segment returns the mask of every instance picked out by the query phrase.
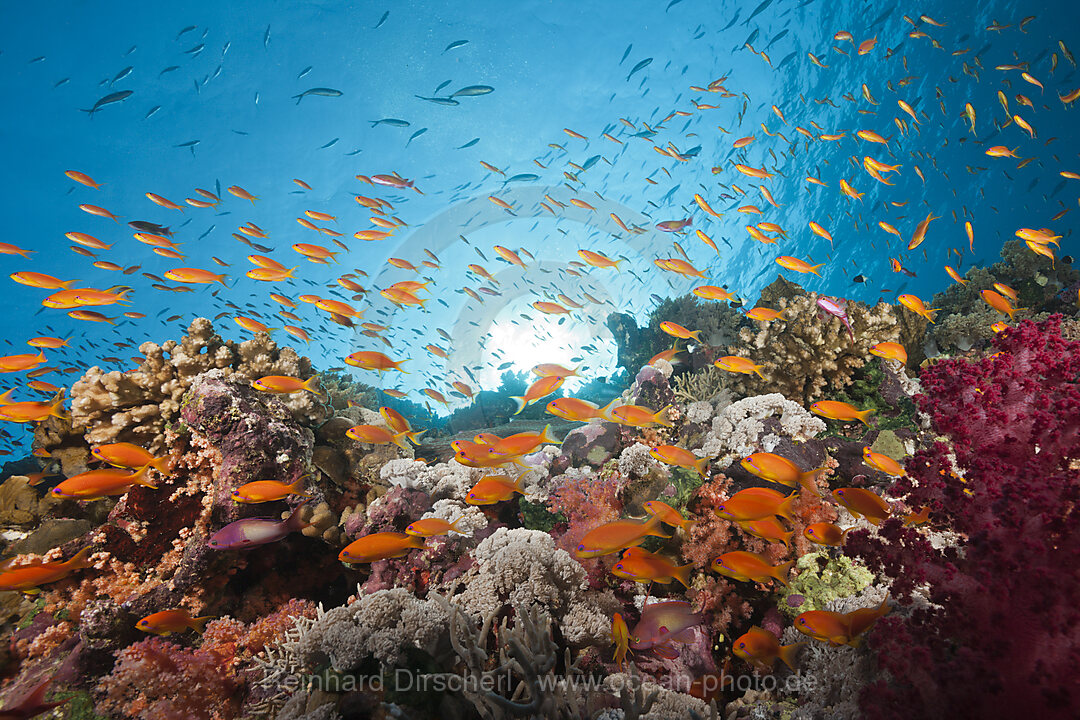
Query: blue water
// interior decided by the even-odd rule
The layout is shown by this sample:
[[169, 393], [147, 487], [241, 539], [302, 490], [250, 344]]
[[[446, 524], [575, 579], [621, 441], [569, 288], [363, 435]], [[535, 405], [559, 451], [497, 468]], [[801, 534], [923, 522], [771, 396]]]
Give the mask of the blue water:
[[[272, 337], [311, 356], [318, 368], [341, 366], [344, 355], [360, 348], [408, 359], [409, 375], [353, 373], [367, 382], [412, 391], [428, 386], [446, 393], [467, 365], [483, 385], [497, 384], [500, 365], [523, 370], [540, 361], [582, 364], [601, 377], [614, 371], [616, 349], [603, 321], [615, 309], [645, 320], [659, 297], [677, 296], [702, 283], [656, 269], [654, 258], [677, 257], [676, 240], [712, 284], [727, 286], [750, 305], [780, 272], [816, 291], [872, 303], [907, 291], [927, 300], [950, 282], [942, 266], [988, 265], [1018, 227], [1046, 227], [1058, 211], [1073, 210], [1053, 224], [1068, 255], [1080, 181], [1063, 179], [1061, 170], [1080, 171], [1075, 113], [1056, 98], [1080, 86], [1080, 77], [1057, 43], [1080, 51], [1076, 3], [1043, 3], [1021, 33], [1027, 5], [1015, 2], [902, 4], [798, 2], [751, 3], [684, 2], [265, 3], [62, 3], [8, 5], [0, 32], [5, 190], [0, 197], [6, 241], [36, 251], [31, 260], [1, 255], [5, 273], [34, 269], [97, 288], [132, 285], [131, 307], [93, 308], [117, 319], [115, 326], [77, 321], [39, 304], [47, 292], [5, 281], [4, 347], [25, 353], [25, 340], [36, 335], [72, 336], [71, 349], [46, 353], [61, 367], [131, 367], [128, 354], [111, 343], [178, 338], [194, 317], [230, 312], [214, 324], [226, 338], [247, 339], [226, 300], [280, 328], [269, 292], [333, 296], [365, 309], [365, 320], [388, 325], [391, 347], [332, 323], [313, 306], [297, 302], [311, 346], [278, 330]], [[420, 265], [426, 248], [440, 258], [426, 310], [394, 308], [376, 290], [417, 275], [387, 265], [392, 256]], [[297, 281], [271, 285], [246, 279], [251, 249], [230, 236], [248, 220], [268, 230], [272, 257], [297, 270]], [[350, 250], [329, 266], [309, 263], [289, 247], [296, 242], [334, 244], [295, 222], [307, 209], [333, 214]], [[226, 272], [229, 288], [197, 284], [189, 294], [161, 293], [142, 272], [159, 275], [176, 266]], [[372, 227], [355, 194], [388, 199], [406, 226], [384, 241], [358, 242], [351, 234]], [[122, 223], [136, 219], [171, 225], [186, 260], [157, 257]], [[142, 268], [130, 275], [94, 268], [63, 235], [83, 231], [115, 245], [97, 258]], [[144, 197], [150, 191], [182, 204], [199, 187], [223, 192], [217, 209], [165, 210]], [[587, 306], [560, 322], [528, 307], [559, 292]], [[629, 259], [619, 271], [572, 267], [581, 248]], [[743, 227], [760, 219], [782, 225], [789, 237], [767, 247], [751, 239]], [[881, 185], [858, 166], [864, 154], [901, 167], [892, 186]], [[395, 173], [412, 180], [422, 193], [369, 186], [354, 176]], [[472, 84], [495, 89], [448, 107], [426, 102], [446, 80], [441, 97]], [[781, 207], [770, 206], [734, 161], [777, 173], [766, 184]], [[779, 270], [780, 253], [823, 264], [820, 278]], [[997, 90], [1038, 131], [1035, 140], [1004, 120]], [[908, 254], [906, 240], [929, 211], [938, 216], [921, 248]], [[842, 29], [879, 42], [865, 57], [832, 35]], [[356, 269], [369, 296], [357, 302], [334, 279]], [[497, 258], [494, 244], [529, 251], [525, 272]], [[656, 222], [693, 217], [690, 233], [676, 236], [655, 230]], [[1045, 92], [996, 65], [1021, 63], [1047, 88]], [[121, 224], [81, 212], [78, 203], [98, 204], [121, 216]], [[1032, 163], [986, 157], [990, 145], [1007, 145]], [[576, 197], [597, 208], [542, 209], [545, 193], [565, 204]], [[63, 172], [78, 169], [104, 184], [98, 191], [69, 181]], [[840, 142], [807, 141], [793, 128], [847, 135]], [[87, 115], [96, 100], [122, 89], [132, 96]], [[734, 97], [692, 90], [723, 77]], [[890, 138], [888, 148], [854, 139], [861, 128]], [[498, 287], [466, 273], [477, 262], [499, 278]], [[502, 294], [477, 302], [462, 291], [484, 285]], [[608, 213], [649, 230], [633, 236], [619, 230]], [[341, 90], [341, 97], [294, 96], [316, 86]], [[235, 184], [261, 198], [254, 205], [224, 192]], [[866, 197], [855, 202], [838, 192], [843, 177]], [[723, 218], [708, 217], [692, 200], [700, 192]], [[681, 154], [700, 147], [685, 163], [656, 152], [670, 145]], [[896, 105], [907, 100], [921, 115], [918, 129]], [[832, 233], [834, 246], [807, 230], [813, 219]], [[693, 234], [699, 227], [718, 242], [719, 257]], [[429, 342], [453, 351], [446, 362], [422, 349]], [[898, 258], [916, 277], [890, 272], [889, 258]], [[974, 135], [963, 112], [969, 101], [977, 112]], [[974, 223], [974, 253], [969, 251], [963, 221]], [[899, 228], [903, 242], [879, 229], [878, 220]], [[384, 117], [406, 120], [408, 128], [371, 123]], [[733, 140], [753, 134], [755, 141], [740, 154]], [[762, 217], [735, 212], [746, 203], [762, 208]], [[513, 216], [488, 200], [493, 195], [514, 206]], [[121, 317], [125, 309], [147, 314], [141, 321]], [[910, 123], [906, 137], [893, 123], [896, 116]], [[1035, 110], [1017, 104], [1018, 92], [1033, 100]], [[994, 21], [1012, 26], [998, 33], [985, 29]], [[807, 184], [806, 175], [818, 176], [828, 187]], [[538, 178], [505, 183], [517, 173]], [[654, 137], [631, 137], [650, 126]], [[919, 20], [920, 11], [946, 27]], [[830, 67], [813, 66], [808, 51]], [[585, 291], [605, 304], [585, 303]]]

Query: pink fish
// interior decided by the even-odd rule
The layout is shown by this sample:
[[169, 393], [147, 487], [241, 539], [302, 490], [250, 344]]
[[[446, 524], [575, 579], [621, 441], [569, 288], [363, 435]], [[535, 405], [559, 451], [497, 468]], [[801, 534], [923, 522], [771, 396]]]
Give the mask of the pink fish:
[[686, 227], [692, 224], [692, 217], [684, 220], [670, 220], [661, 222], [656, 225], [657, 229], [666, 232], [678, 232], [682, 230]]
[[833, 298], [826, 296], [822, 296], [817, 299], [816, 304], [827, 313], [841, 320], [848, 329], [853, 347], [855, 343], [853, 330], [846, 312], [846, 300], [842, 298]]
[[208, 548], [218, 550], [230, 550], [245, 549], [259, 545], [278, 541], [295, 531], [301, 530], [310, 524], [300, 519], [300, 511], [306, 501], [296, 507], [287, 520], [278, 520], [267, 518], [246, 518], [232, 522], [214, 534], [207, 543]]
[[692, 613], [690, 603], [682, 601], [661, 601], [646, 605], [642, 611], [640, 620], [632, 631], [630, 648], [637, 651], [652, 650], [654, 654], [662, 658], [671, 659], [679, 657], [679, 652], [671, 644], [677, 642], [687, 642], [692, 639], [693, 634], [692, 629], [702, 621], [699, 615]]

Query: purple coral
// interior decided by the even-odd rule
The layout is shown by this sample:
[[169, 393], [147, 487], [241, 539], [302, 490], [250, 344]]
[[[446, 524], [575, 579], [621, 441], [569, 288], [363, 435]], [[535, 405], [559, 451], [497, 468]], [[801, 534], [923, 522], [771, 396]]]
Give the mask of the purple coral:
[[951, 446], [939, 442], [907, 461], [907, 475], [893, 487], [913, 508], [930, 507], [931, 521], [961, 535], [960, 546], [936, 549], [923, 534], [892, 518], [873, 539], [864, 530], [851, 533], [844, 550], [893, 579], [893, 596], [908, 605], [916, 588], [925, 587], [931, 605], [915, 609], [907, 620], [898, 617], [883, 619], [872, 637], [887, 678], [868, 687], [862, 698], [866, 713], [876, 717], [1006, 717], [1022, 713], [1042, 718], [1080, 716], [1080, 689], [1073, 671], [1080, 659], [1080, 575], [1076, 570], [1080, 561], [1080, 343], [1062, 339], [1060, 314], [1040, 323], [1026, 322], [995, 337], [996, 354], [977, 361], [945, 360], [928, 367], [921, 375], [924, 392], [916, 401]]

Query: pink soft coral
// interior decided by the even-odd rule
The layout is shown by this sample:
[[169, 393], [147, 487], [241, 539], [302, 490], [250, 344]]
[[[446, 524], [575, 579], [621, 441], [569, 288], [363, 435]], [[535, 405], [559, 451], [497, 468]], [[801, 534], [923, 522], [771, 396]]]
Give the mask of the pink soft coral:
[[936, 549], [920, 531], [905, 527], [895, 518], [884, 523], [876, 539], [864, 531], [851, 532], [844, 550], [892, 579], [892, 594], [906, 605], [915, 589], [925, 584], [931, 605], [915, 610], [908, 619], [885, 618], [871, 637], [888, 680], [872, 684], [864, 694], [864, 709], [874, 716], [891, 718], [1032, 716], [1041, 718], [1080, 717], [1080, 687], [1074, 677], [1080, 659], [1080, 573], [1080, 375], [1080, 343], [1062, 339], [1059, 315], [1040, 323], [1025, 322], [993, 339], [998, 353], [979, 361], [945, 360], [928, 367], [921, 376], [925, 394], [916, 399], [939, 433], [951, 440], [951, 446], [939, 442], [912, 457], [894, 488], [914, 508], [929, 507], [931, 522], [961, 534], [960, 546]]

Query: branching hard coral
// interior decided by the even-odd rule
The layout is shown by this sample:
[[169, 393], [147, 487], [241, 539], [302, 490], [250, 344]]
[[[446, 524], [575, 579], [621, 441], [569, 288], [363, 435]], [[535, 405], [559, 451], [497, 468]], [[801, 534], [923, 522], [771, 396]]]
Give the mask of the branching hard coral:
[[816, 303], [819, 296], [815, 292], [778, 298], [775, 309], [782, 310], [786, 319], [773, 321], [753, 330], [745, 328], [739, 332], [739, 340], [728, 348], [729, 353], [750, 358], [762, 366], [763, 380], [755, 375], [742, 375], [732, 378], [732, 386], [744, 396], [775, 392], [804, 405], [828, 397], [829, 392], [843, 387], [851, 381], [852, 372], [867, 363], [871, 346], [884, 341], [896, 341], [900, 334], [896, 308], [883, 302], [871, 308], [855, 302], [847, 302], [846, 310], [854, 333], [854, 344], [841, 321], [830, 315], [824, 319]]
[[871, 637], [888, 677], [871, 685], [863, 695], [864, 712], [875, 717], [938, 717], [956, 707], [973, 716], [1032, 714], [1042, 717], [1058, 716], [1080, 706], [1080, 690], [1070, 667], [1080, 643], [1080, 613], [1074, 600], [1080, 592], [1080, 575], [1073, 572], [1080, 547], [1080, 343], [1060, 338], [1060, 315], [1040, 323], [1025, 322], [994, 337], [995, 355], [973, 362], [957, 359], [940, 361], [924, 369], [921, 378], [925, 394], [917, 398], [920, 408], [929, 415], [934, 429], [948, 440], [916, 452], [906, 463], [907, 475], [897, 479], [892, 490], [911, 508], [929, 508], [931, 523], [961, 534], [959, 545], [936, 546], [920, 529], [904, 527], [897, 518], [883, 522], [875, 538], [862, 529], [850, 533], [844, 551], [891, 579], [891, 595], [907, 606], [916, 592], [925, 593], [930, 606], [914, 609], [909, 618], [885, 617]]
[[710, 365], [695, 372], [683, 373], [673, 378], [672, 383], [675, 398], [684, 404], [709, 401], [727, 390], [732, 379], [730, 374]]
[[[156, 454], [164, 448], [164, 428], [177, 420], [185, 393], [195, 376], [212, 369], [220, 369], [248, 383], [265, 375], [288, 375], [305, 379], [313, 374], [309, 360], [288, 347], [280, 348], [264, 332], [243, 343], [222, 340], [214, 331], [210, 320], [198, 318], [191, 323], [187, 335], [178, 342], [170, 340], [161, 345], [151, 342], [142, 343], [140, 351], [146, 359], [132, 371], [104, 371], [95, 365], [71, 386], [71, 421], [51, 419], [35, 429], [35, 447], [51, 450], [70, 445], [82, 446], [119, 442], [132, 442]], [[325, 418], [325, 409], [312, 393], [295, 393], [283, 399], [296, 421], [312, 425]]]

